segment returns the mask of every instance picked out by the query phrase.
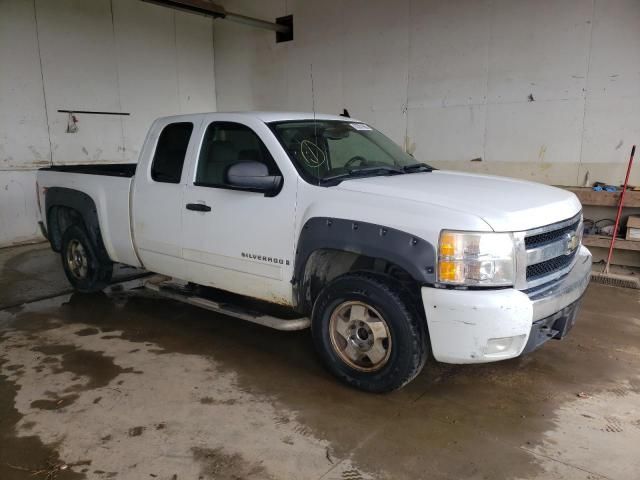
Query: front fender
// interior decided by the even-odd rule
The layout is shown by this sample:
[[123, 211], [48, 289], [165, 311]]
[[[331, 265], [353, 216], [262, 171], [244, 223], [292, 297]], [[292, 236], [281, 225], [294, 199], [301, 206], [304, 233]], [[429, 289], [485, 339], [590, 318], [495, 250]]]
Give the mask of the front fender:
[[309, 289], [305, 285], [305, 271], [307, 262], [314, 251], [325, 249], [349, 252], [374, 258], [380, 258], [397, 265], [405, 270], [417, 282], [422, 285], [435, 283], [436, 248], [431, 243], [415, 235], [382, 225], [345, 219], [324, 217], [315, 217], [308, 220], [303, 227], [299, 236], [296, 252], [293, 277], [294, 293], [298, 305], [308, 305], [311, 300], [308, 296]]

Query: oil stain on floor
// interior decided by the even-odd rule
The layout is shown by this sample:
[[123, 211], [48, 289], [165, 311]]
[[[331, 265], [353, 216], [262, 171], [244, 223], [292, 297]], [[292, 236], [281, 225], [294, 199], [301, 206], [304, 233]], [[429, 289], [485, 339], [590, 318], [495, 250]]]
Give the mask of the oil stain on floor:
[[[12, 428], [23, 442], [38, 442], [37, 448], [48, 456], [56, 452], [65, 462], [53, 457], [54, 464], [70, 466], [63, 473], [70, 478], [76, 473], [97, 479], [112, 474], [118, 478], [220, 478], [319, 478], [335, 467], [326, 458], [327, 442], [312, 435], [295, 421], [296, 413], [277, 405], [266, 396], [249, 393], [239, 385], [233, 372], [218, 368], [214, 359], [185, 353], [171, 353], [154, 342], [134, 342], [112, 334], [105, 339], [98, 328], [74, 322], [67, 324], [58, 317], [68, 305], [55, 309], [18, 315], [27, 329], [7, 329], [2, 338], [2, 361], [15, 367], [5, 368], [4, 387], [13, 386], [13, 395], [7, 395], [5, 409], [13, 409], [13, 424], [3, 428], [3, 447], [13, 435]], [[11, 452], [6, 455], [3, 479], [23, 478], [45, 468], [49, 459], [36, 459], [27, 452], [37, 447], [26, 444], [20, 447], [24, 457]], [[355, 468], [347, 458], [335, 473]], [[274, 419], [284, 415], [292, 420], [280, 425]], [[97, 333], [86, 335], [88, 328], [96, 328]]]
[[[308, 332], [288, 333], [273, 331], [161, 299], [140, 291], [124, 291], [103, 295], [72, 295], [45, 300], [0, 313], [0, 479], [45, 478], [49, 470], [59, 478], [178, 479], [368, 479], [521, 478], [630, 479], [640, 468], [640, 323], [637, 294], [599, 286], [591, 287], [575, 330], [564, 342], [553, 342], [528, 357], [492, 365], [454, 366], [432, 364], [407, 388], [389, 395], [365, 394], [340, 385], [318, 364]], [[618, 319], [612, 319], [606, 302], [616, 301]]]

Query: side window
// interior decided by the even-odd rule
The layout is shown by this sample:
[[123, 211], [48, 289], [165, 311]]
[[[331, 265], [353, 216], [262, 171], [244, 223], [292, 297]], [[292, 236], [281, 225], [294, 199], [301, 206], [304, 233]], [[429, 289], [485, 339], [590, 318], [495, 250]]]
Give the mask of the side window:
[[159, 137], [152, 163], [151, 174], [152, 179], [157, 182], [170, 183], [179, 183], [181, 178], [182, 171], [186, 153], [193, 128], [193, 124], [189, 122], [179, 122], [170, 124], [164, 127]]
[[256, 161], [266, 164], [271, 175], [278, 175], [279, 171], [269, 151], [254, 131], [245, 125], [228, 122], [214, 122], [209, 125], [205, 133], [198, 161], [195, 184], [202, 186], [225, 187], [225, 173], [231, 165], [245, 161]]

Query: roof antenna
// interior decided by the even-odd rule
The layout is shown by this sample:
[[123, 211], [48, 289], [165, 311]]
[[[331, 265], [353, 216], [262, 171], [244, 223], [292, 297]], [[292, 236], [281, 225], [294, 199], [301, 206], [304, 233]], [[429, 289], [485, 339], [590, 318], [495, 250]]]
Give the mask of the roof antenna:
[[315, 124], [316, 120], [315, 101], [314, 83], [313, 76], [313, 64], [310, 64], [310, 77], [311, 81], [312, 99], [312, 108], [314, 124], [314, 136], [315, 134]]
[[[314, 83], [313, 74], [313, 64], [310, 64], [310, 75], [312, 95], [312, 110], [313, 114], [314, 136], [314, 143], [316, 146], [318, 145], [317, 128], [316, 118], [315, 99]], [[317, 167], [317, 173], [318, 185], [320, 185], [320, 164]]]
[[348, 118], [350, 118], [350, 115], [347, 109], [345, 107], [343, 110], [343, 113], [340, 114], [340, 116]]

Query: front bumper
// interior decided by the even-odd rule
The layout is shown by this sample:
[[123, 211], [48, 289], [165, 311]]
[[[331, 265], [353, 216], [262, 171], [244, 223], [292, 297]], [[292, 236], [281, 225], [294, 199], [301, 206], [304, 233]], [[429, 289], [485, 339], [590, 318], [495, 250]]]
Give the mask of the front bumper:
[[536, 348], [550, 338], [561, 338], [573, 325], [580, 300], [588, 284], [591, 270], [591, 253], [581, 245], [574, 267], [563, 279], [552, 287], [527, 293], [512, 288], [497, 290], [457, 290], [422, 287], [422, 297], [429, 329], [432, 351], [436, 360], [447, 363], [482, 363], [513, 358]]

